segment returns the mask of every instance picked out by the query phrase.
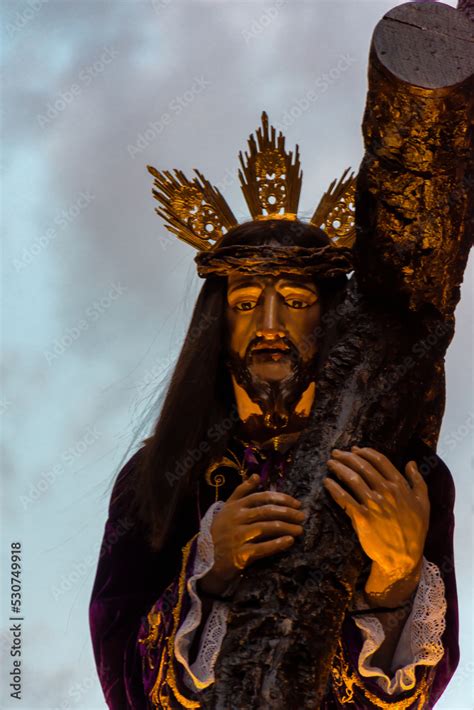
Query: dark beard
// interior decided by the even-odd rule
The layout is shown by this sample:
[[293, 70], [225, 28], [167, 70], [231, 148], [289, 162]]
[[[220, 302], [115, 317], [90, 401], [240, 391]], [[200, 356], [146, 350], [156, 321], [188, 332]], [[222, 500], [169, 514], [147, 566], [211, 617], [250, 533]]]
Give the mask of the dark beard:
[[273, 381], [263, 380], [252, 373], [249, 367], [252, 351], [255, 341], [250, 343], [245, 358], [233, 353], [228, 356], [227, 364], [236, 381], [244, 389], [251, 400], [260, 406], [263, 415], [251, 417], [263, 419], [265, 429], [282, 431], [287, 429], [291, 421], [299, 418], [294, 412], [294, 408], [304, 392], [313, 380], [314, 382], [318, 355], [308, 362], [304, 362], [291, 340], [281, 339], [290, 348], [289, 353], [292, 363], [292, 373], [284, 379]]

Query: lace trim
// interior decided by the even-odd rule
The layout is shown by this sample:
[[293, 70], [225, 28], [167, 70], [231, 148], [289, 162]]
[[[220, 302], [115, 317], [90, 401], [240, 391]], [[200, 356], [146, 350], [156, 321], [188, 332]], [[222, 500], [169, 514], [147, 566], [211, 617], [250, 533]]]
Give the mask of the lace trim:
[[[392, 662], [391, 672], [395, 675], [390, 679], [382, 669], [370, 665], [371, 656], [379, 649], [385, 638], [383, 627], [378, 618], [371, 615], [355, 617], [355, 622], [363, 633], [364, 643], [359, 656], [358, 670], [362, 677], [373, 677], [384, 692], [391, 695], [413, 689], [416, 683], [415, 669], [417, 665], [435, 666], [442, 658], [444, 650], [441, 640], [446, 625], [445, 616], [447, 606], [444, 585], [439, 568], [424, 557], [420, 580], [412, 609], [401, 634]], [[192, 690], [196, 691], [207, 687], [214, 682], [214, 667], [227, 629], [228, 607], [225, 602], [214, 601], [201, 635], [198, 656], [193, 664], [189, 666], [189, 650], [202, 616], [202, 604], [196, 590], [196, 582], [207, 573], [214, 563], [214, 549], [210, 529], [214, 516], [224, 506], [224, 501], [216, 501], [208, 510], [202, 519], [192, 577], [188, 579], [187, 590], [191, 598], [191, 607], [175, 637], [175, 657], [185, 667], [184, 682]], [[369, 608], [360, 595], [357, 602], [358, 609]]]
[[191, 600], [191, 605], [187, 615], [176, 634], [174, 647], [176, 658], [185, 668], [184, 682], [193, 691], [204, 689], [214, 682], [214, 668], [223, 639], [227, 629], [228, 605], [224, 602], [214, 601], [201, 634], [198, 657], [193, 664], [189, 665], [189, 651], [197, 629], [201, 623], [202, 615], [202, 603], [196, 589], [197, 581], [205, 575], [212, 567], [214, 563], [214, 547], [210, 530], [214, 517], [224, 505], [224, 501], [216, 501], [207, 511], [201, 521], [192, 576], [188, 579], [186, 588]]
[[412, 610], [405, 624], [392, 660], [391, 672], [395, 675], [390, 679], [380, 668], [370, 665], [371, 658], [381, 645], [386, 637], [381, 623], [374, 615], [355, 617], [354, 621], [361, 630], [365, 639], [359, 658], [359, 673], [366, 677], [375, 677], [378, 684], [385, 693], [391, 695], [413, 689], [416, 683], [415, 669], [417, 665], [435, 666], [441, 659], [444, 653], [444, 649], [441, 638], [446, 626], [445, 614], [447, 606], [444, 585], [439, 568], [424, 558], [419, 585], [413, 604]]
[[[379, 708], [385, 710], [405, 710], [417, 708], [421, 710], [427, 706], [433, 675], [428, 673], [422, 675], [416, 687], [409, 697], [402, 700], [396, 697], [388, 701], [373, 693], [366, 687], [366, 683], [358, 672], [354, 670], [345, 656], [341, 641], [339, 639], [331, 670], [332, 682], [332, 688], [340, 707], [350, 703], [350, 707], [367, 708]], [[358, 697], [361, 702], [368, 701], [363, 705], [359, 704]]]

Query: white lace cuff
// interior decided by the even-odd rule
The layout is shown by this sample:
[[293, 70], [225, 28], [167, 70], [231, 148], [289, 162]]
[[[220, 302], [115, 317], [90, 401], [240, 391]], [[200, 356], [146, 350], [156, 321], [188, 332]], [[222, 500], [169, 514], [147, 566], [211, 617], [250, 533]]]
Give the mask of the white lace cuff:
[[197, 581], [205, 575], [212, 567], [214, 563], [214, 548], [210, 530], [214, 517], [224, 505], [224, 501], [218, 501], [211, 505], [201, 520], [200, 531], [197, 540], [197, 547], [192, 576], [187, 580], [187, 592], [190, 596], [191, 604], [189, 611], [176, 633], [174, 645], [175, 657], [185, 668], [184, 681], [191, 690], [195, 691], [204, 689], [214, 682], [214, 668], [227, 627], [228, 605], [224, 602], [214, 601], [201, 634], [197, 658], [193, 664], [189, 665], [189, 651], [197, 629], [201, 623], [202, 615], [202, 603], [196, 589]]
[[435, 564], [423, 559], [420, 581], [410, 614], [401, 633], [392, 661], [391, 670], [392, 678], [388, 677], [382, 669], [370, 665], [371, 659], [386, 637], [381, 623], [377, 617], [371, 615], [354, 617], [355, 622], [361, 631], [364, 641], [359, 658], [359, 673], [365, 677], [373, 677], [384, 692], [391, 695], [413, 689], [416, 683], [415, 670], [416, 665], [435, 666], [442, 658], [444, 651], [441, 638], [446, 626], [445, 615], [447, 606], [444, 585], [439, 568]]

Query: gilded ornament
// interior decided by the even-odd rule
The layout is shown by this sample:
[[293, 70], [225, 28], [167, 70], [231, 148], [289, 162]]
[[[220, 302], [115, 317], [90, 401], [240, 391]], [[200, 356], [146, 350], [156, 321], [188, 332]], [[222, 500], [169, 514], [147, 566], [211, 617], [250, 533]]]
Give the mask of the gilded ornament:
[[[277, 136], [275, 127], [269, 126], [267, 113], [263, 112], [261, 118], [262, 124], [248, 140], [248, 152], [239, 154], [241, 168], [238, 173], [242, 190], [253, 221], [274, 219], [296, 221], [302, 181], [298, 144], [294, 153], [285, 149], [285, 139], [281, 131]], [[200, 251], [216, 250], [226, 233], [238, 224], [234, 214], [220, 191], [195, 169], [196, 177], [190, 180], [180, 171], [159, 171], [151, 166], [146, 166], [155, 179], [152, 193], [161, 206], [155, 210], [165, 221], [165, 227], [176, 236]], [[356, 179], [352, 173], [346, 180], [348, 168], [339, 181], [334, 180], [316, 208], [310, 223], [325, 230], [335, 247], [351, 247], [355, 237], [354, 207]]]

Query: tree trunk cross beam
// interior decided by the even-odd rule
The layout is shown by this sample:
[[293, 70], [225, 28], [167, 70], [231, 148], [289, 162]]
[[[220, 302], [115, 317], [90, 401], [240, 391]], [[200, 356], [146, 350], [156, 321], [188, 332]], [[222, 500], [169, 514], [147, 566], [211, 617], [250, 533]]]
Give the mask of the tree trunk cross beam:
[[303, 536], [283, 555], [253, 564], [245, 574], [233, 600], [227, 631], [215, 670], [215, 683], [198, 695], [203, 708], [218, 710], [318, 710], [324, 698], [343, 620], [356, 586], [367, 575], [368, 565], [345, 514], [333, 504], [321, 485], [328, 472], [326, 462], [334, 446], [345, 450], [354, 444], [377, 448], [400, 467], [409, 439], [415, 434], [435, 447], [444, 409], [444, 355], [454, 332], [454, 315], [473, 234], [474, 200], [474, 24], [468, 19], [473, 0], [464, 0], [461, 12], [441, 3], [409, 2], [390, 11], [375, 28], [369, 59], [369, 85], [363, 125], [365, 153], [357, 179], [355, 269], [344, 301], [324, 337], [331, 347], [317, 383], [317, 395], [309, 426], [303, 434], [285, 482], [287, 493], [304, 500], [309, 512]]

